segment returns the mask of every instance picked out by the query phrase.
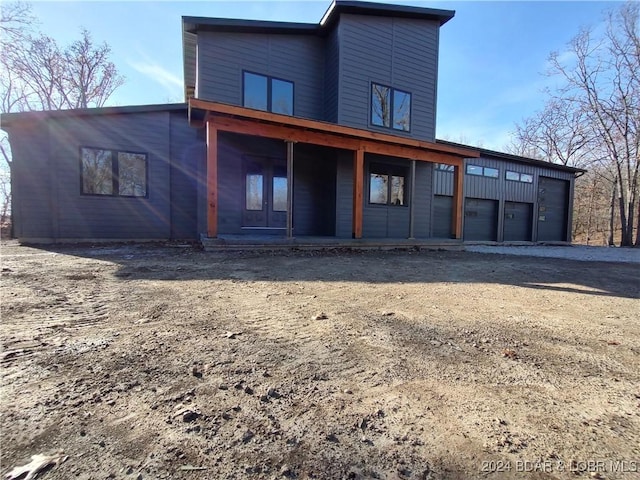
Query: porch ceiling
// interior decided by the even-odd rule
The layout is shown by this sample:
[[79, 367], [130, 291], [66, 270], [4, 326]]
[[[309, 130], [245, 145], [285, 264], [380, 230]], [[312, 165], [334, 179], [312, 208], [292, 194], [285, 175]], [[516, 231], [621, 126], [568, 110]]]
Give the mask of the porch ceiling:
[[463, 158], [473, 158], [481, 156], [479, 151], [412, 139], [313, 120], [299, 118], [241, 107], [191, 98], [189, 102], [189, 121], [192, 126], [203, 126], [209, 121], [219, 130], [297, 142], [306, 143], [356, 151], [361, 150], [368, 153], [373, 153], [415, 160], [448, 164], [460, 166]]

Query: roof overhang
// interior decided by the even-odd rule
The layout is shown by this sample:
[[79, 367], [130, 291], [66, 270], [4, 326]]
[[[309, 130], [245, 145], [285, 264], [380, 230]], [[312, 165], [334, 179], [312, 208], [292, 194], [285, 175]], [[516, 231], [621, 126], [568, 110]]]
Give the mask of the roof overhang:
[[306, 119], [192, 98], [189, 102], [189, 121], [192, 126], [201, 127], [208, 122], [219, 131], [226, 131], [296, 142], [313, 144], [348, 150], [362, 150], [366, 152], [414, 160], [455, 165], [461, 165], [464, 158], [480, 157], [479, 151], [469, 148], [462, 148], [418, 140], [384, 133], [380, 133], [321, 121]]

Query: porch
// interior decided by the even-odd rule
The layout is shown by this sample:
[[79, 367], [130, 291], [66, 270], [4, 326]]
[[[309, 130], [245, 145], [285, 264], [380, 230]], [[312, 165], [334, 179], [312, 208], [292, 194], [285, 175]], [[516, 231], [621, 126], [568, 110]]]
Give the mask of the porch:
[[207, 177], [202, 208], [206, 221], [201, 223], [201, 232], [205, 232], [210, 245], [264, 245], [293, 247], [352, 246], [387, 248], [448, 244], [446, 239], [431, 239], [430, 213], [432, 209], [431, 174], [433, 164], [438, 163], [454, 166], [453, 207], [450, 214], [450, 239], [461, 241], [462, 235], [463, 193], [463, 158], [480, 156], [476, 151], [312, 120], [304, 119], [201, 100], [191, 99], [189, 103], [189, 118], [191, 125], [206, 128], [206, 164], [201, 178]]

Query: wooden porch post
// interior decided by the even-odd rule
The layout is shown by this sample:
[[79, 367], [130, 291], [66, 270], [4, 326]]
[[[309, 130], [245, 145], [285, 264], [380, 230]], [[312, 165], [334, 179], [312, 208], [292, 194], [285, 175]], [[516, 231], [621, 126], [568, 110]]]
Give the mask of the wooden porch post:
[[409, 212], [410, 217], [409, 220], [409, 239], [414, 239], [414, 224], [415, 210], [414, 206], [415, 196], [415, 188], [416, 160], [411, 160], [411, 168], [410, 189]]
[[217, 190], [218, 178], [218, 141], [217, 130], [210, 120], [206, 124], [207, 166], [207, 236], [213, 238], [217, 237], [218, 229], [218, 194]]
[[364, 170], [364, 150], [360, 148], [354, 151], [353, 180], [353, 204], [352, 227], [352, 235], [354, 239], [358, 239], [362, 238], [363, 208], [363, 192]]
[[287, 238], [291, 239], [293, 236], [293, 172], [294, 150], [294, 142], [290, 141], [286, 141], [287, 155], [287, 227]]
[[453, 238], [458, 239], [462, 239], [463, 233], [462, 231], [463, 225], [462, 226], [464, 206], [464, 182], [463, 161], [461, 160], [459, 165], [454, 166], [453, 204], [452, 215], [452, 228]]

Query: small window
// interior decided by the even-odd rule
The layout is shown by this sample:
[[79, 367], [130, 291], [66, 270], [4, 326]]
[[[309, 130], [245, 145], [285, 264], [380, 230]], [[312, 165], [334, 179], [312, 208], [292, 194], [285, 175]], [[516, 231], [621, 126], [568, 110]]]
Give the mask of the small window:
[[466, 168], [466, 173], [472, 175], [482, 176], [483, 174], [483, 167], [470, 164], [468, 164]]
[[371, 92], [371, 124], [377, 126], [385, 127], [403, 131], [410, 131], [411, 115], [411, 93], [374, 83], [372, 83]]
[[506, 172], [505, 176], [506, 180], [515, 181], [519, 181], [520, 179], [520, 174], [516, 172], [510, 171], [506, 171]]
[[454, 172], [455, 169], [453, 165], [444, 164], [438, 163], [436, 163], [436, 170], [450, 172]]
[[135, 197], [147, 197], [147, 155], [143, 153], [129, 152], [83, 147], [80, 149], [81, 163], [81, 193], [87, 195], [97, 195]]
[[506, 180], [513, 181], [515, 181], [525, 183], [533, 183], [533, 175], [529, 174], [521, 173], [510, 171], [506, 171], [505, 176]]
[[370, 169], [369, 196], [369, 203], [381, 205], [393, 205], [402, 206], [406, 205], [406, 193], [405, 189], [406, 181], [406, 169], [389, 165], [371, 164]]
[[520, 174], [520, 181], [526, 183], [533, 183], [533, 175], [522, 173], [524, 174]]
[[293, 115], [294, 95], [294, 85], [292, 82], [267, 76], [249, 72], [243, 72], [243, 106], [250, 108], [282, 114], [289, 115]]
[[279, 177], [275, 176], [273, 179], [273, 189], [272, 193], [273, 197], [273, 211], [287, 211], [287, 177]]
[[466, 173], [472, 175], [480, 176], [484, 176], [490, 178], [499, 178], [499, 170], [495, 168], [488, 167], [484, 167], [476, 165], [468, 164], [466, 168]]
[[489, 177], [492, 178], [498, 178], [499, 176], [499, 170], [494, 168], [484, 167], [483, 172], [483, 176]]

